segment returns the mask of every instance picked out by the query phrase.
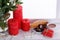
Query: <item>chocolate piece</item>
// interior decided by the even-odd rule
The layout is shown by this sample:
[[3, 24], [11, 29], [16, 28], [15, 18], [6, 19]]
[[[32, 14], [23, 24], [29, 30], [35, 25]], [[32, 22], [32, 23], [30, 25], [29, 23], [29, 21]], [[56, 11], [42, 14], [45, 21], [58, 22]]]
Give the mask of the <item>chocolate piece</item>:
[[45, 24], [41, 26], [43, 27], [41, 28], [47, 28], [47, 24]]
[[34, 30], [37, 32], [41, 32], [45, 29], [39, 29], [35, 28]]
[[33, 29], [36, 31], [37, 32], [43, 32], [45, 27], [46, 29], [47, 27], [46, 23], [45, 25], [38, 25], [38, 27]]

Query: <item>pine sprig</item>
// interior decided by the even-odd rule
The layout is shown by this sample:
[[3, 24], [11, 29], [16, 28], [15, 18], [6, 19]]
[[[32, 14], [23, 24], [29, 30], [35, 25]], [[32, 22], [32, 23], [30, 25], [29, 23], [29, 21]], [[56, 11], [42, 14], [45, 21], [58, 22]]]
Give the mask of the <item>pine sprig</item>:
[[20, 1], [19, 3], [19, 0], [12, 0], [14, 1], [6, 0], [0, 0], [0, 26], [3, 30], [6, 26], [6, 23], [4, 21], [8, 19], [10, 15], [8, 12], [11, 10], [12, 11], [16, 9], [16, 4], [20, 4], [24, 3]]

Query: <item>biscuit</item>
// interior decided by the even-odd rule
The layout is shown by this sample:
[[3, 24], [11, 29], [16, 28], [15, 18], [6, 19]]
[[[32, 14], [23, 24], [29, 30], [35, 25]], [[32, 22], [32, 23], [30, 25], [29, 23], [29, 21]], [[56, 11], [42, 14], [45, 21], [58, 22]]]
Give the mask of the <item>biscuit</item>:
[[32, 23], [31, 23], [30, 27], [31, 25], [31, 28], [36, 28], [39, 24], [43, 25], [48, 23], [47, 20], [38, 20], [36, 21]]

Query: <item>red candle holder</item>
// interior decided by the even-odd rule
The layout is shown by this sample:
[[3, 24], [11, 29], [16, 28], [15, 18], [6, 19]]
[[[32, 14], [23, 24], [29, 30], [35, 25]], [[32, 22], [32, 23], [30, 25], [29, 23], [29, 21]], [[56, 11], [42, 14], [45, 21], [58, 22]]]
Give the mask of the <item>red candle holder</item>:
[[17, 7], [17, 9], [13, 11], [13, 18], [17, 20], [18, 20], [19, 24], [19, 30], [21, 28], [21, 24], [23, 16], [22, 18], [22, 6], [18, 4], [16, 5]]
[[17, 35], [19, 30], [18, 25], [19, 27], [18, 21], [14, 19], [9, 19], [8, 22], [8, 31], [10, 35]]
[[22, 30], [25, 31], [29, 31], [30, 29], [30, 23], [29, 19], [23, 19], [22, 24]]

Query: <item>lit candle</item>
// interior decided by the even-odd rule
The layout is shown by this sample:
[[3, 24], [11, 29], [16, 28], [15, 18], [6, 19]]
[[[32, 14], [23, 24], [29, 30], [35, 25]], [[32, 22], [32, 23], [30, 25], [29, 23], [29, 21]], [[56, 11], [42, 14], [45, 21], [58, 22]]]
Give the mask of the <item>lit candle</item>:
[[17, 27], [19, 26], [17, 21], [14, 19], [9, 19], [8, 22], [8, 31], [10, 35], [17, 35], [18, 33], [19, 28]]
[[30, 29], [30, 23], [29, 19], [23, 19], [22, 24], [22, 30], [25, 31], [29, 31]]
[[21, 28], [21, 24], [22, 18], [22, 6], [18, 4], [16, 5], [17, 7], [17, 9], [13, 11], [13, 18], [17, 20], [18, 20], [19, 24], [19, 30]]

